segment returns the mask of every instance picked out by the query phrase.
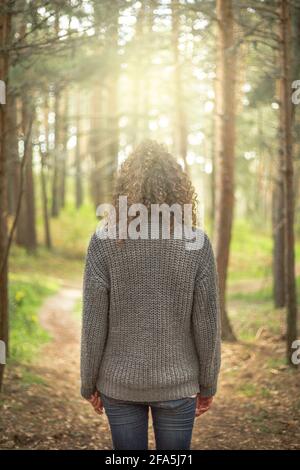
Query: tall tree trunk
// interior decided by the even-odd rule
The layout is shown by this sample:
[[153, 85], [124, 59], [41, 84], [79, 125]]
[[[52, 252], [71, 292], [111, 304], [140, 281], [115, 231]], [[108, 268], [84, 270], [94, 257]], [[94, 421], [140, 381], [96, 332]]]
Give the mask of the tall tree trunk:
[[109, 74], [109, 78], [107, 82], [108, 96], [107, 111], [108, 109], [108, 128], [109, 142], [107, 148], [107, 164], [104, 168], [104, 174], [106, 190], [105, 195], [106, 202], [112, 202], [113, 183], [118, 164], [119, 142], [119, 119], [118, 94], [120, 69], [118, 51], [118, 31], [119, 9], [116, 8], [114, 12], [114, 16], [111, 27], [109, 39], [109, 46], [112, 66]]
[[280, 44], [279, 42], [281, 72], [280, 85], [280, 116], [281, 136], [282, 166], [284, 197], [284, 210], [285, 260], [285, 287], [287, 318], [287, 329], [286, 352], [288, 362], [292, 365], [291, 358], [293, 350], [291, 348], [293, 341], [297, 339], [297, 305], [295, 276], [294, 225], [294, 202], [292, 138], [292, 112], [291, 89], [291, 16], [289, 3], [284, 0], [280, 0]]
[[[294, 25], [294, 29], [293, 54], [293, 80], [298, 80], [300, 76], [300, 56], [298, 52], [300, 45], [300, 9], [295, 7], [292, 13], [292, 21]], [[300, 168], [300, 143], [299, 139], [295, 139], [294, 144], [293, 153], [294, 151], [295, 169], [294, 187], [295, 189], [294, 200], [297, 204], [295, 207], [295, 213], [297, 214], [300, 210]], [[292, 110], [294, 133], [294, 135], [300, 135], [300, 120], [299, 105], [297, 106], [293, 106]]]
[[[273, 258], [272, 262], [273, 276], [273, 294], [274, 306], [277, 308], [281, 308], [285, 306], [286, 295], [285, 294], [285, 241], [284, 218], [284, 188], [282, 168], [284, 167], [282, 140], [284, 121], [283, 123], [282, 114], [279, 120], [278, 138], [279, 142], [278, 163], [275, 167], [273, 179], [272, 196], [272, 225], [273, 247]], [[278, 101], [280, 104], [282, 91], [281, 78], [276, 81], [276, 93], [278, 97]], [[281, 58], [278, 56], [278, 67], [281, 68]]]
[[[26, 196], [25, 196], [27, 188], [26, 175], [26, 167], [28, 163], [28, 156], [31, 149], [29, 144], [26, 149], [27, 155], [22, 155], [22, 160], [26, 161], [25, 165], [22, 170], [21, 165], [18, 165], [18, 181], [19, 181], [17, 190], [19, 194], [20, 188], [20, 182], [23, 177], [23, 183], [21, 203], [18, 217], [17, 221], [16, 234], [16, 243], [21, 246], [26, 247], [28, 238], [28, 233], [26, 225], [27, 223], [27, 213]], [[22, 115], [21, 122], [21, 134], [23, 134], [23, 143], [26, 139], [26, 122], [24, 122], [22, 108], [19, 113]], [[21, 98], [20, 101], [21, 109], [23, 105]]]
[[90, 178], [91, 186], [91, 194], [95, 207], [104, 202], [107, 183], [105, 173], [105, 167], [108, 161], [107, 154], [107, 148], [104, 141], [103, 125], [104, 115], [104, 90], [99, 83], [95, 83], [93, 89], [91, 96], [91, 107], [92, 111], [91, 122], [91, 127], [89, 143], [89, 150], [92, 162], [92, 166]]
[[142, 91], [142, 83], [144, 72], [143, 64], [144, 60], [144, 54], [140, 54], [143, 50], [143, 45], [145, 48], [144, 39], [145, 11], [146, 0], [143, 1], [137, 15], [135, 29], [134, 46], [135, 44], [134, 57], [134, 66], [133, 89], [132, 88], [133, 96], [132, 116], [131, 135], [131, 142], [134, 147], [141, 136], [141, 115], [144, 113], [141, 111]]
[[[273, 236], [273, 292], [274, 304], [276, 308], [282, 308], [285, 304], [285, 283], [284, 279], [285, 275], [284, 264], [284, 223], [283, 200], [283, 184], [281, 170], [275, 178], [272, 198], [272, 214]], [[279, 154], [279, 158], [282, 159], [282, 158]]]
[[234, 25], [232, 1], [217, 0], [217, 24], [218, 30], [217, 53], [216, 107], [216, 140], [215, 144], [216, 154], [216, 166], [215, 225], [214, 229], [216, 257], [219, 279], [222, 335], [225, 340], [234, 340], [235, 338], [226, 310], [226, 289], [230, 247], [233, 218], [234, 201], [235, 125], [235, 86], [236, 64], [236, 54], [234, 48]]
[[[60, 147], [60, 128], [61, 124], [60, 113], [60, 106], [61, 94], [60, 85], [57, 81], [55, 85], [54, 98], [54, 104], [55, 124], [54, 128], [55, 140], [55, 145], [53, 155], [53, 163], [52, 186], [52, 202], [51, 213], [52, 217], [58, 217], [60, 208], [59, 193], [59, 154], [61, 150]], [[58, 6], [56, 6], [55, 19], [55, 30], [57, 37], [59, 34], [59, 11]]]
[[36, 226], [35, 205], [35, 192], [33, 171], [32, 146], [32, 140], [31, 135], [28, 135], [28, 126], [31, 119], [31, 115], [34, 111], [31, 109], [32, 103], [29, 103], [29, 96], [28, 92], [22, 91], [22, 130], [24, 137], [24, 142], [29, 138], [26, 150], [27, 154], [25, 157], [26, 161], [25, 167], [24, 190], [24, 195], [22, 199], [20, 215], [17, 227], [17, 243], [25, 247], [29, 253], [36, 250], [37, 244]]
[[51, 213], [52, 217], [57, 217], [59, 214], [60, 203], [59, 198], [59, 164], [60, 142], [60, 127], [61, 123], [60, 114], [60, 104], [61, 94], [57, 83], [55, 89], [54, 106], [55, 122], [54, 129], [55, 141], [55, 145], [53, 155], [52, 193], [52, 204]]
[[[7, 104], [0, 104], [0, 340], [4, 342], [8, 351], [9, 328], [8, 319], [8, 264], [3, 257], [7, 246], [8, 237], [7, 232], [7, 179], [6, 156], [5, 152], [6, 148], [5, 140], [7, 131]], [[0, 79], [7, 85], [8, 73], [9, 65], [8, 48], [10, 36], [11, 18], [9, 10], [0, 12]], [[0, 392], [2, 388], [4, 369], [4, 364], [0, 364]], [[4, 9], [9, 6], [7, 2], [2, 2]]]
[[[28, 148], [29, 153], [26, 168], [26, 191], [25, 195], [27, 207], [27, 220], [28, 240], [27, 249], [31, 252], [35, 251], [37, 246], [36, 222], [35, 205], [35, 187], [33, 171], [33, 149], [32, 142], [31, 139]], [[30, 118], [28, 113], [26, 116], [26, 128]]]
[[41, 190], [42, 202], [42, 207], [44, 226], [44, 235], [45, 245], [48, 249], [52, 248], [51, 234], [50, 227], [49, 212], [48, 205], [47, 182], [46, 172], [47, 164], [46, 164], [49, 157], [49, 109], [48, 100], [47, 96], [45, 100], [44, 113], [44, 122], [45, 144], [45, 152], [40, 151], [41, 166], [40, 171]]
[[[15, 91], [11, 88], [7, 94], [7, 121], [6, 154], [7, 162], [8, 206], [8, 211], [11, 216], [16, 214], [19, 184], [19, 163], [20, 165], [18, 146], [18, 135], [17, 112], [17, 99]], [[12, 21], [10, 34], [12, 38], [15, 32], [14, 23]]]
[[62, 121], [61, 144], [62, 152], [59, 157], [61, 162], [60, 169], [60, 176], [59, 180], [60, 182], [59, 186], [60, 196], [59, 198], [60, 202], [60, 208], [65, 208], [66, 188], [67, 167], [68, 149], [67, 150], [68, 138], [68, 131], [69, 127], [68, 123], [69, 105], [69, 100], [68, 91], [66, 90], [64, 94], [62, 116]]
[[78, 93], [77, 100], [76, 125], [76, 137], [75, 160], [75, 200], [76, 208], [79, 209], [83, 202], [83, 194], [82, 179], [81, 156], [81, 127], [80, 104], [80, 96]]
[[188, 171], [187, 160], [187, 140], [188, 136], [187, 127], [187, 122], [185, 108], [185, 100], [183, 90], [183, 86], [182, 67], [179, 49], [180, 29], [180, 16], [178, 10], [178, 0], [172, 0], [172, 43], [173, 49], [174, 71], [174, 80], [175, 94], [174, 98], [175, 108], [175, 126], [174, 133], [177, 151], [184, 164], [185, 171]]
[[42, 152], [40, 152], [41, 164], [40, 174], [41, 182], [42, 207], [43, 214], [44, 228], [44, 232], [45, 246], [49, 249], [53, 248], [52, 247], [50, 227], [48, 207], [47, 186], [47, 182], [45, 172], [45, 165], [44, 158], [45, 158]]
[[16, 97], [11, 91], [7, 97], [7, 127], [6, 150], [8, 165], [7, 172], [8, 170], [8, 210], [10, 215], [14, 215], [16, 211], [19, 183], [19, 167], [20, 163], [18, 149], [18, 133]]

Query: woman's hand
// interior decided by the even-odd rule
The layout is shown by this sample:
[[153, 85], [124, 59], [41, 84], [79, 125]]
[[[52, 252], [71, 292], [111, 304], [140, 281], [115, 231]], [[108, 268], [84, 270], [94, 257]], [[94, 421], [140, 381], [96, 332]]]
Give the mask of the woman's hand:
[[200, 393], [199, 395], [198, 393], [197, 398], [196, 409], [195, 416], [198, 417], [202, 414], [209, 410], [213, 401], [213, 396], [211, 397], [201, 397]]
[[101, 399], [98, 391], [95, 391], [88, 400], [90, 402], [94, 409], [97, 414], [103, 414], [103, 403]]

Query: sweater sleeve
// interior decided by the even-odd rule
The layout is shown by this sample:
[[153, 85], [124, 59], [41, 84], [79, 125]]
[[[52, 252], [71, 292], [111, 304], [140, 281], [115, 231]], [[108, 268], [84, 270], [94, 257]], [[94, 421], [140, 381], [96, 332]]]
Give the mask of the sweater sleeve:
[[204, 248], [205, 252], [205, 268], [198, 272], [195, 281], [192, 320], [193, 330], [199, 362], [199, 386], [201, 396], [206, 397], [213, 396], [216, 392], [221, 360], [221, 342], [220, 313], [218, 285], [218, 278], [215, 260], [211, 244], [206, 235]]
[[83, 304], [82, 321], [81, 344], [81, 364], [80, 368], [81, 376], [81, 395], [85, 398], [89, 398], [96, 390], [96, 386], [99, 370], [107, 336], [108, 324], [109, 296], [109, 277], [106, 272], [105, 263], [103, 262], [99, 248], [96, 234], [94, 234], [90, 242], [86, 257], [83, 281]]

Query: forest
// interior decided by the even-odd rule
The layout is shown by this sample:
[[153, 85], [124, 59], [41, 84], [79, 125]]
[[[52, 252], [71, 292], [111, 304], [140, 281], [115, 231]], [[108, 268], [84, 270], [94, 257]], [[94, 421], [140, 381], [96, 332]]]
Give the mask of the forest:
[[220, 391], [211, 411], [197, 421], [192, 440], [192, 449], [299, 449], [300, 399], [299, 387], [300, 337], [298, 321], [300, 286], [300, 0], [0, 0], [0, 449], [109, 449], [111, 445], [106, 418], [95, 416], [79, 395], [79, 346], [83, 265], [88, 241], [97, 224], [96, 209], [99, 203], [111, 201], [115, 172], [140, 141], [151, 139], [165, 144], [192, 179], [204, 216], [204, 226], [213, 243], [219, 277], [223, 344]]

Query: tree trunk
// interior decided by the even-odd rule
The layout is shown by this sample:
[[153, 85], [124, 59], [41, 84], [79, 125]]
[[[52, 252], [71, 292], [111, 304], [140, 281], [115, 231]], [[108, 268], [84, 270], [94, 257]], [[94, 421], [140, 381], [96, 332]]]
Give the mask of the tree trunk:
[[[298, 80], [300, 76], [300, 56], [298, 52], [300, 45], [300, 9], [295, 8], [292, 13], [292, 21], [294, 26], [293, 57], [293, 80]], [[300, 143], [299, 139], [295, 139], [293, 149], [295, 165], [294, 188], [295, 214], [300, 212], [300, 169]], [[299, 105], [297, 106], [293, 106], [292, 110], [294, 133], [294, 135], [300, 135], [300, 122]]]
[[[33, 149], [31, 136], [29, 136], [28, 155], [26, 167], [25, 169], [26, 173], [26, 189], [25, 196], [27, 208], [27, 222], [28, 240], [27, 247], [28, 251], [32, 252], [36, 250], [37, 244], [36, 226], [35, 203], [35, 188], [33, 170]], [[32, 110], [28, 111], [26, 103], [25, 105], [24, 128], [25, 139], [28, 133], [28, 126], [30, 119], [29, 113], [35, 112]]]
[[76, 125], [76, 137], [75, 160], [75, 200], [76, 208], [79, 209], [83, 202], [82, 174], [81, 163], [81, 134], [80, 136], [81, 128], [80, 103], [80, 97], [78, 94], [77, 99]]
[[41, 167], [40, 172], [41, 184], [42, 206], [44, 226], [44, 232], [45, 246], [49, 249], [53, 248], [52, 247], [50, 228], [48, 208], [47, 185], [45, 171], [44, 154], [43, 156], [42, 151], [40, 155], [41, 161]]
[[92, 166], [90, 178], [91, 186], [91, 194], [95, 207], [104, 202], [106, 190], [105, 166], [107, 165], [107, 149], [104, 140], [103, 126], [104, 116], [104, 91], [99, 83], [95, 83], [91, 97], [91, 107], [92, 111], [91, 122], [91, 129], [89, 143], [89, 150], [92, 162]]
[[[60, 204], [59, 197], [59, 154], [61, 150], [60, 147], [60, 127], [61, 123], [60, 116], [60, 106], [61, 92], [59, 83], [57, 82], [55, 85], [54, 100], [54, 104], [55, 124], [54, 128], [55, 140], [55, 145], [53, 155], [53, 163], [52, 186], [52, 204], [51, 213], [52, 217], [58, 217], [59, 213]], [[56, 7], [55, 18], [55, 30], [57, 37], [59, 34], [59, 12], [58, 7]]]
[[235, 93], [236, 55], [233, 48], [234, 42], [234, 23], [232, 5], [232, 1], [217, 0], [217, 21], [218, 27], [217, 60], [216, 101], [216, 140], [215, 144], [216, 154], [216, 190], [215, 201], [216, 205], [215, 212], [215, 241], [216, 257], [219, 279], [222, 335], [225, 340], [236, 340], [226, 311], [226, 289], [233, 216], [234, 202], [234, 166], [235, 160], [234, 156], [235, 148]]
[[[281, 112], [279, 121], [278, 138], [279, 143], [278, 162], [275, 169], [275, 174], [273, 178], [272, 199], [272, 218], [273, 240], [273, 294], [274, 306], [277, 308], [281, 308], [285, 306], [286, 295], [285, 294], [285, 250], [284, 209], [284, 186], [282, 169], [284, 166], [282, 141], [283, 135], [284, 118]], [[276, 93], [278, 97], [278, 101], [280, 104], [282, 97], [282, 89], [281, 78], [279, 77], [276, 83]], [[282, 65], [282, 61], [280, 57], [278, 57], [278, 68], [281, 69]]]
[[276, 308], [283, 308], [285, 304], [284, 274], [285, 276], [284, 263], [284, 224], [283, 201], [283, 182], [280, 174], [274, 183], [273, 194], [272, 209], [273, 215], [272, 219], [273, 225], [273, 292], [274, 304]]
[[109, 78], [107, 82], [108, 92], [108, 128], [109, 142], [107, 148], [107, 154], [108, 158], [107, 163], [104, 168], [104, 174], [106, 190], [105, 195], [106, 202], [111, 202], [112, 198], [113, 186], [114, 179], [118, 164], [119, 142], [119, 119], [118, 96], [119, 79], [120, 69], [118, 53], [118, 28], [119, 10], [115, 9], [114, 16], [110, 32], [110, 45], [108, 46], [110, 50], [112, 66], [109, 74]]
[[142, 108], [141, 110], [142, 92], [142, 84], [144, 72], [144, 60], [143, 47], [145, 47], [144, 38], [145, 14], [145, 0], [144, 0], [137, 14], [134, 42], [135, 46], [134, 55], [134, 67], [133, 71], [134, 75], [133, 80], [133, 86], [132, 90], [133, 94], [132, 118], [131, 135], [131, 142], [134, 147], [141, 136], [141, 115], [144, 119]]
[[68, 139], [68, 119], [69, 99], [68, 92], [65, 90], [63, 102], [64, 100], [62, 115], [62, 123], [61, 144], [62, 152], [59, 158], [61, 162], [60, 169], [60, 179], [59, 177], [60, 182], [59, 187], [60, 195], [59, 199], [60, 203], [60, 208], [65, 208], [66, 190], [67, 164], [68, 151], [67, 147]]
[[[285, 260], [284, 250], [285, 252], [284, 217], [284, 193], [282, 167], [283, 167], [282, 135], [282, 120], [280, 118], [278, 136], [279, 142], [278, 163], [275, 168], [275, 174], [273, 178], [272, 199], [272, 220], [273, 242], [273, 294], [274, 306], [277, 308], [281, 308], [285, 306], [285, 270], [284, 266]], [[278, 80], [276, 84], [278, 97], [278, 101], [280, 102], [280, 80]], [[278, 64], [280, 68], [282, 64]]]
[[186, 171], [188, 171], [187, 160], [187, 140], [188, 136], [187, 127], [187, 122], [185, 108], [185, 100], [183, 90], [182, 63], [181, 62], [179, 49], [180, 29], [180, 16], [178, 10], [178, 0], [172, 0], [172, 42], [174, 66], [174, 85], [175, 121], [174, 131], [176, 151], [182, 160]]
[[[8, 238], [7, 229], [7, 179], [6, 156], [5, 152], [6, 148], [5, 140], [7, 131], [7, 104], [0, 104], [0, 339], [6, 346], [6, 350], [8, 350], [9, 329], [8, 316], [8, 263], [3, 258], [7, 245]], [[7, 88], [8, 71], [9, 65], [8, 48], [10, 36], [11, 16], [8, 10], [0, 14], [0, 80], [4, 81]], [[4, 370], [4, 364], [0, 364], [0, 392], [2, 388]], [[4, 8], [9, 5], [5, 2]]]
[[25, 247], [28, 252], [35, 252], [37, 245], [36, 225], [35, 208], [35, 193], [33, 172], [32, 149], [32, 140], [31, 135], [28, 135], [29, 131], [28, 126], [31, 119], [31, 115], [34, 111], [31, 109], [31, 103], [28, 102], [29, 98], [28, 89], [27, 92], [23, 91], [22, 96], [22, 130], [24, 138], [24, 144], [27, 139], [29, 141], [26, 149], [27, 155], [22, 157], [26, 159], [25, 169], [24, 188], [24, 193], [21, 204], [21, 209], [17, 227], [17, 243], [20, 245]]
[[19, 171], [20, 163], [18, 149], [17, 109], [16, 102], [16, 97], [11, 91], [7, 97], [7, 127], [6, 150], [8, 165], [7, 172], [8, 170], [8, 210], [10, 215], [14, 215], [16, 211], [17, 200], [18, 196], [19, 182]]
[[42, 203], [42, 207], [44, 226], [44, 233], [45, 245], [48, 249], [52, 248], [51, 234], [50, 227], [49, 212], [48, 205], [47, 182], [46, 174], [45, 174], [47, 166], [46, 163], [49, 157], [49, 126], [48, 119], [49, 111], [48, 100], [46, 97], [45, 101], [44, 118], [45, 145], [45, 152], [40, 151], [41, 166], [40, 173], [41, 189]]
[[59, 199], [59, 162], [60, 142], [60, 127], [61, 123], [60, 118], [60, 92], [58, 84], [57, 84], [55, 92], [54, 105], [55, 122], [54, 129], [55, 141], [55, 145], [53, 155], [53, 163], [52, 186], [52, 204], [51, 213], [52, 217], [58, 217], [59, 213], [60, 204]]
[[283, 204], [284, 208], [285, 276], [285, 289], [287, 316], [287, 329], [286, 352], [288, 362], [292, 365], [291, 359], [293, 351], [292, 346], [293, 341], [297, 339], [297, 305], [295, 276], [294, 227], [294, 208], [293, 165], [292, 142], [292, 112], [291, 89], [291, 16], [289, 3], [284, 0], [280, 1], [280, 34], [279, 53], [281, 69], [280, 88], [280, 116], [281, 138], [282, 166], [284, 202]]

